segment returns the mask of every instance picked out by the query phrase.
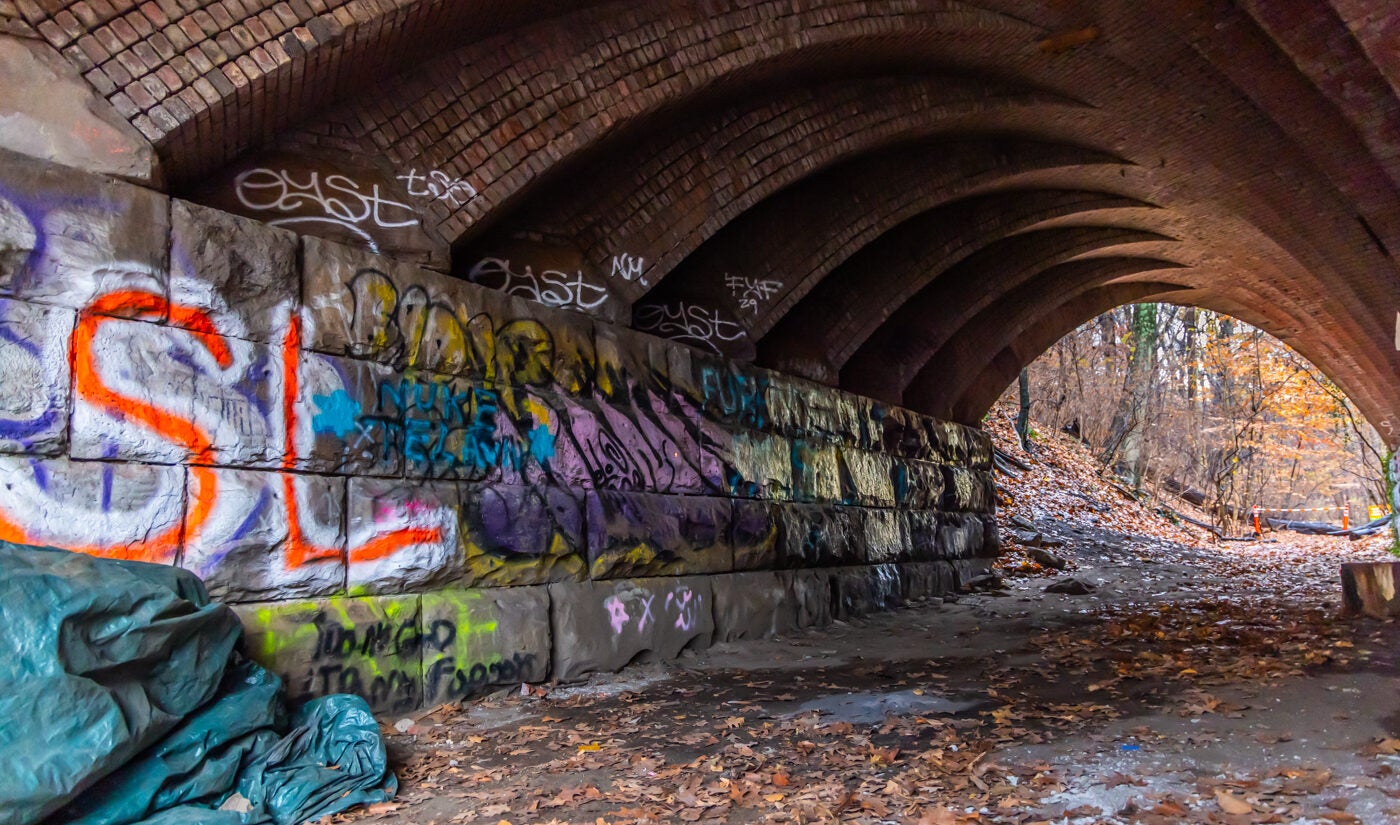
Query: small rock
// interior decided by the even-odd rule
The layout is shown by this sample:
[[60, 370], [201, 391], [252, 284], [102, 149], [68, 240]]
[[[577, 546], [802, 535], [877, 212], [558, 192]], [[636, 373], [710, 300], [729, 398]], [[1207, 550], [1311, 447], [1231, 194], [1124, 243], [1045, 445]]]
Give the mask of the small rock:
[[1031, 558], [1042, 566], [1058, 570], [1064, 570], [1067, 566], [1067, 561], [1046, 550], [1039, 548], [1031, 548], [1028, 552]]
[[400, 718], [394, 725], [394, 729], [401, 734], [408, 733], [414, 726], [414, 721], [410, 718]]
[[1025, 547], [1032, 548], [1041, 546], [1043, 539], [1042, 533], [1034, 531], [1013, 531], [1010, 536], [1014, 542]]
[[1045, 592], [1069, 595], [1086, 595], [1094, 592], [1098, 589], [1096, 585], [1076, 577], [1066, 577], [1053, 582], [1045, 588]]
[[975, 577], [967, 582], [964, 587], [968, 590], [989, 590], [1001, 588], [1005, 585], [1002, 579], [997, 573], [987, 573]]
[[1025, 530], [1036, 532], [1037, 530], [1036, 525], [1023, 517], [1018, 515], [1012, 515], [1011, 520], [1012, 524]]

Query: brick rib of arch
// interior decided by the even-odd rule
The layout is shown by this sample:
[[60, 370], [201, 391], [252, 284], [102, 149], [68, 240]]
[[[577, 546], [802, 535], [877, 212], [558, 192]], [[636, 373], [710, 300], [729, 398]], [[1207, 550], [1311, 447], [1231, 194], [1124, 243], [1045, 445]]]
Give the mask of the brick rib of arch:
[[[743, 213], [691, 253], [660, 283], [643, 296], [644, 300], [662, 302], [684, 296], [704, 296], [735, 313], [755, 340], [760, 339], [844, 261], [896, 225], [968, 193], [1029, 184], [1054, 171], [1069, 175], [1086, 164], [1117, 168], [1123, 161], [1111, 155], [1079, 147], [985, 136], [967, 136], [956, 139], [922, 142], [873, 154], [804, 178]], [[782, 286], [752, 314], [740, 313], [722, 282], [729, 273]]]
[[[500, 224], [492, 235], [533, 234], [556, 238], [578, 248], [585, 262], [602, 269], [614, 254], [624, 251], [647, 260], [646, 279], [656, 285], [710, 237], [764, 199], [846, 160], [942, 134], [995, 134], [1059, 120], [1083, 106], [1049, 93], [957, 77], [935, 77], [926, 79], [882, 78], [824, 84], [786, 92], [775, 99], [761, 99], [693, 120], [683, 120], [631, 147], [631, 152], [616, 151], [530, 198], [529, 205]], [[639, 283], [618, 284], [618, 294], [628, 302], [638, 300], [643, 290]], [[489, 255], [494, 241], [489, 236], [471, 247]], [[477, 257], [468, 249], [462, 263]]]
[[[836, 372], [836, 356], [865, 341], [886, 316], [945, 270], [1003, 238], [1037, 228], [1048, 221], [1069, 215], [1109, 223], [1133, 209], [1151, 209], [1141, 201], [1102, 192], [1066, 190], [1012, 190], [951, 201], [908, 220], [880, 236], [823, 278], [803, 300], [795, 305], [760, 343], [761, 361], [772, 367], [801, 372], [814, 379], [831, 378]], [[829, 374], [816, 375], [810, 371], [817, 365], [824, 365]], [[826, 336], [813, 336], [812, 330], [828, 331]], [[834, 349], [837, 340], [843, 348]]]
[[1044, 314], [1046, 296], [1075, 298], [1096, 287], [1135, 277], [1163, 278], [1163, 272], [1184, 269], [1176, 262], [1159, 258], [1114, 255], [1105, 257], [1069, 261], [1045, 268], [1032, 280], [1011, 291], [994, 305], [986, 308], [960, 325], [930, 356], [908, 384], [901, 396], [918, 409], [937, 410], [946, 417], [952, 414], [955, 403], [964, 395], [982, 371], [983, 359], [975, 357], [978, 352], [999, 353]]
[[[913, 280], [923, 275], [923, 286], [900, 304], [876, 308], [876, 312], [848, 319], [842, 329], [831, 332], [832, 351], [827, 356], [840, 371], [842, 386], [897, 403], [916, 373], [959, 327], [1002, 295], [1032, 280], [1039, 272], [1077, 258], [1129, 245], [1171, 241], [1161, 234], [1129, 228], [1102, 226], [1061, 228], [1027, 232], [1003, 238], [945, 269], [932, 271], [927, 268], [936, 262], [907, 258], [896, 280]], [[856, 334], [868, 329], [868, 336], [857, 341]]]

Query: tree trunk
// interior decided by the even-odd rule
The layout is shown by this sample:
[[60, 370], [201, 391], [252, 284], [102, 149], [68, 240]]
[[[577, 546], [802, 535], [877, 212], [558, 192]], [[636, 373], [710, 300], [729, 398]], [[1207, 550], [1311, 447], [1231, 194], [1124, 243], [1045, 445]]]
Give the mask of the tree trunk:
[[1016, 425], [1016, 430], [1022, 450], [1029, 453], [1028, 433], [1029, 427], [1029, 417], [1031, 406], [1030, 390], [1028, 369], [1024, 368], [1020, 371], [1018, 380], [1019, 390], [1019, 410]]
[[1390, 504], [1392, 512], [1392, 530], [1394, 541], [1392, 548], [1395, 552], [1400, 553], [1400, 451], [1395, 451], [1390, 455], [1389, 466]]
[[1142, 459], [1142, 428], [1146, 414], [1147, 400], [1151, 391], [1157, 345], [1157, 304], [1138, 304], [1133, 307], [1132, 345], [1124, 388], [1109, 440], [1104, 452], [1104, 465], [1113, 466], [1120, 452], [1134, 489], [1139, 491], [1143, 474]]

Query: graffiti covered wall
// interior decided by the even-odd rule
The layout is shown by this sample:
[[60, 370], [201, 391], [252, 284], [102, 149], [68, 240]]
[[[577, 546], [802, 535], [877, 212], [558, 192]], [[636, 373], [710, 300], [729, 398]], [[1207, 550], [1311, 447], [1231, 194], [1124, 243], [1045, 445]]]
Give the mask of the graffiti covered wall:
[[215, 596], [240, 604], [253, 654], [274, 665], [298, 696], [349, 689], [387, 710], [414, 707], [500, 684], [620, 667], [640, 654], [673, 655], [686, 645], [817, 623], [946, 589], [995, 554], [989, 443], [982, 434], [423, 269], [419, 266], [162, 196], [136, 186], [0, 155], [0, 453], [0, 540], [183, 566], [202, 576]]

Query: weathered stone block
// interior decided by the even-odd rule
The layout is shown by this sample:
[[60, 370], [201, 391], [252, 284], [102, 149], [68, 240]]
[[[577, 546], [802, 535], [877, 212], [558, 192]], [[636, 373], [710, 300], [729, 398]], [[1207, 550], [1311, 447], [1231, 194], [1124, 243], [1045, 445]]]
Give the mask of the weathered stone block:
[[377, 361], [399, 369], [418, 368], [446, 374], [467, 374], [475, 359], [481, 358], [472, 345], [472, 320], [481, 314], [482, 303], [470, 299], [480, 294], [451, 278], [393, 259], [316, 238], [303, 237], [302, 302], [308, 312], [307, 346], [318, 351]]
[[724, 498], [687, 497], [596, 490], [588, 496], [588, 545], [590, 574], [596, 579], [654, 575], [681, 575], [729, 571], [733, 569], [733, 549], [730, 543], [730, 502]]
[[185, 508], [185, 468], [169, 466], [110, 462], [81, 462], [62, 459], [35, 460], [22, 456], [0, 455], [0, 531], [25, 544], [58, 547], [97, 555], [173, 564], [180, 546], [182, 521]]
[[1400, 615], [1400, 587], [1396, 587], [1400, 579], [1400, 562], [1360, 562], [1341, 564], [1341, 575], [1344, 609], [1350, 613], [1359, 613], [1379, 619], [1386, 619]]
[[776, 545], [777, 565], [781, 567], [804, 567], [825, 566], [860, 561], [860, 542], [863, 538], [863, 526], [852, 522], [851, 508], [817, 505], [787, 504], [777, 505], [779, 533]]
[[663, 393], [669, 389], [669, 350], [683, 348], [626, 328], [601, 323], [594, 326], [597, 366], [596, 383], [598, 394], [614, 403], [621, 403], [645, 396], [648, 392]]
[[160, 184], [156, 154], [153, 146], [102, 97], [57, 50], [38, 39], [0, 36], [0, 76], [6, 79], [0, 90], [0, 146], [36, 158], [42, 158], [99, 174], [109, 174], [145, 184]]
[[596, 388], [598, 366], [594, 323], [587, 317], [575, 312], [554, 309], [526, 300], [453, 280], [459, 289], [474, 290], [472, 302], [481, 302], [483, 315], [473, 321], [469, 333], [477, 337], [474, 345], [486, 367], [479, 377], [499, 384], [536, 389], [574, 397], [589, 397]]
[[81, 309], [103, 298], [94, 308], [104, 314], [164, 318], [168, 277], [166, 262], [169, 233], [169, 199], [154, 192], [103, 177], [85, 174], [31, 158], [0, 151], [0, 178], [5, 184], [0, 199], [0, 294]]
[[728, 495], [743, 498], [757, 498], [783, 501], [791, 499], [793, 482], [792, 473], [792, 447], [788, 440], [780, 436], [741, 430], [733, 434], [730, 444], [731, 468], [727, 474], [725, 488]]
[[996, 497], [994, 480], [990, 471], [971, 470], [958, 466], [944, 465], [943, 470], [945, 479], [942, 509], [961, 512], [989, 513], [994, 510]]
[[385, 388], [396, 389], [400, 378], [387, 367], [367, 362], [303, 351], [299, 354], [298, 383], [293, 422], [293, 465], [302, 470], [323, 473], [397, 475], [403, 473], [406, 430], [399, 417], [381, 414], [382, 392]]
[[732, 505], [731, 542], [734, 548], [734, 570], [770, 569], [777, 566], [779, 533], [778, 506], [759, 501], [735, 500]]
[[905, 520], [900, 512], [893, 510], [862, 508], [847, 508], [850, 512], [851, 520], [857, 527], [856, 542], [864, 561], [874, 564], [901, 561], [909, 558], [909, 540], [905, 527]]
[[544, 681], [547, 677], [550, 657], [549, 595], [543, 586], [481, 590], [442, 590], [423, 594], [421, 620], [424, 685], [423, 704], [433, 706], [480, 692], [492, 686]]
[[981, 471], [991, 471], [993, 467], [993, 444], [990, 434], [981, 429], [959, 425], [953, 425], [960, 427], [968, 445], [968, 465], [970, 469]]
[[906, 558], [912, 561], [928, 561], [937, 559], [942, 551], [939, 542], [941, 523], [941, 514], [935, 510], [909, 510], [902, 511], [907, 539], [907, 551]]
[[792, 571], [779, 571], [779, 576], [784, 580], [790, 582], [797, 610], [797, 623], [800, 628], [821, 628], [831, 625], [833, 603], [831, 578], [828, 570], [794, 570]]
[[938, 543], [939, 548], [938, 557], [949, 559], [965, 559], [977, 556], [981, 553], [985, 545], [987, 528], [981, 517], [973, 514], [953, 513], [944, 513], [940, 520]]
[[549, 584], [553, 638], [552, 674], [556, 680], [569, 682], [594, 671], [616, 671], [635, 660], [650, 657], [673, 659], [685, 648], [705, 648], [711, 643], [714, 627], [711, 609], [712, 596], [709, 577], [693, 577]]
[[893, 474], [894, 470], [892, 458], [882, 454], [868, 452], [850, 447], [838, 448], [839, 476], [841, 487], [841, 499], [844, 503], [872, 507], [893, 507], [896, 502]]
[[900, 566], [893, 564], [836, 568], [831, 572], [835, 618], [844, 620], [895, 608], [903, 605], [904, 584]]
[[953, 569], [956, 586], [960, 588], [965, 587], [970, 582], [982, 576], [986, 575], [992, 571], [993, 559], [985, 557], [975, 557], [973, 558], [954, 559], [948, 562]]
[[[297, 256], [297, 238], [293, 233], [245, 218], [175, 199], [172, 203], [171, 300], [175, 304], [198, 309], [226, 334], [253, 341], [280, 344], [287, 333], [289, 318], [299, 305], [301, 294]], [[178, 316], [171, 323], [181, 323]]]
[[519, 585], [582, 580], [587, 574], [587, 538], [585, 529], [584, 491], [543, 485], [523, 486], [498, 485], [462, 486], [461, 528], [466, 554], [466, 581], [479, 586]]
[[835, 390], [830, 387], [774, 374], [768, 395], [773, 430], [787, 437], [835, 444], [867, 450], [880, 450], [885, 406], [868, 398]]
[[245, 648], [249, 656], [284, 679], [289, 699], [294, 703], [333, 693], [352, 693], [365, 699], [376, 713], [400, 713], [418, 708], [422, 703], [422, 663], [418, 596], [390, 596], [373, 598], [340, 597], [322, 600], [234, 605], [245, 627]]
[[772, 373], [715, 357], [692, 354], [692, 368], [703, 414], [712, 420], [729, 426], [760, 430], [768, 429], [770, 422], [767, 395]]
[[[207, 336], [172, 327], [118, 319], [99, 319], [94, 325], [90, 346], [74, 347], [77, 398], [72, 421], [72, 455], [76, 458], [115, 458], [164, 463], [189, 462], [230, 466], [272, 467], [281, 464], [284, 449], [279, 431], [282, 369], [269, 347], [226, 336]], [[107, 393], [115, 399], [96, 400]]]
[[944, 474], [940, 465], [911, 459], [892, 459], [891, 472], [896, 506], [909, 509], [931, 509], [939, 507], [943, 501], [944, 483]]
[[465, 568], [464, 554], [459, 534], [458, 511], [460, 504], [458, 488], [454, 483], [351, 477], [348, 485], [347, 530], [348, 589], [351, 594], [399, 592], [459, 579]]
[[794, 501], [825, 503], [839, 502], [842, 498], [839, 464], [835, 447], [802, 440], [792, 440], [791, 447], [793, 490], [792, 497]]
[[560, 401], [514, 388], [497, 388], [469, 379], [455, 379], [420, 372], [386, 374], [378, 378], [373, 399], [358, 409], [356, 420], [368, 441], [378, 443], [377, 452], [387, 460], [401, 461], [406, 476], [513, 484], [546, 482], [591, 486], [591, 478], [574, 441], [567, 436], [572, 416], [558, 409]]
[[798, 628], [798, 607], [789, 576], [785, 578], [772, 571], [757, 571], [712, 576], [713, 608], [716, 641], [768, 638], [792, 632]]
[[345, 479], [250, 470], [213, 469], [202, 473], [196, 469], [189, 477], [188, 501], [212, 501], [207, 517], [196, 516], [200, 508], [192, 507], [186, 517], [182, 566], [201, 576], [213, 597], [228, 601], [262, 601], [330, 595], [344, 592], [346, 576], [344, 515]]
[[956, 575], [952, 565], [944, 560], [901, 565], [904, 588], [904, 598], [906, 602], [915, 602], [932, 597], [941, 596], [956, 590]]
[[658, 395], [642, 401], [656, 406], [622, 406], [560, 398], [565, 412], [561, 415], [570, 436], [560, 444], [556, 463], [563, 465], [565, 447], [577, 454], [577, 464], [592, 479], [591, 486], [601, 489], [642, 490], [680, 494], [700, 494], [709, 489], [699, 466], [700, 447], [691, 421], [663, 406], [666, 397]]
[[54, 455], [63, 452], [67, 445], [71, 379], [69, 359], [69, 342], [74, 328], [75, 313], [71, 310], [0, 298], [0, 387], [4, 388], [0, 395], [0, 452], [14, 452], [35, 455]]
[[990, 470], [992, 465], [992, 447], [990, 436], [981, 430], [959, 424], [921, 416], [922, 423], [928, 434], [928, 440], [938, 455], [934, 460], [963, 467], [972, 470]]
[[938, 462], [941, 458], [935, 446], [929, 442], [930, 433], [925, 424], [925, 418], [907, 409], [900, 407], [891, 407], [887, 409], [882, 428], [882, 452], [894, 456], [916, 460]]

